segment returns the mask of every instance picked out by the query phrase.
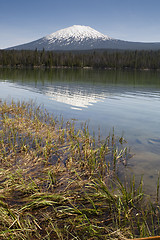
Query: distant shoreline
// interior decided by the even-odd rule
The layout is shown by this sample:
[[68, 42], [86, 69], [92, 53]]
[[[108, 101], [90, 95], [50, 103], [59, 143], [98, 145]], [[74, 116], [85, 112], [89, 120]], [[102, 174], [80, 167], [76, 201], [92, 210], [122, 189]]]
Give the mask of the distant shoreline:
[[81, 70], [79, 69], [86, 70], [104, 70], [108, 71], [113, 70], [117, 71], [120, 70], [128, 71], [126, 70], [133, 71], [160, 71], [160, 67], [159, 69], [153, 69], [145, 68], [147, 69], [139, 68], [141, 69], [127, 68], [128, 67], [124, 68], [104, 68], [98, 67], [100, 68], [88, 67], [76, 67], [60, 66], [53, 66], [49, 67], [41, 66], [32, 66], [34, 67], [28, 66], [4, 66], [0, 65], [0, 69], [29, 69], [33, 70], [38, 69], [42, 69], [46, 70], [45, 69], [49, 70], [54, 69], [74, 69]]
[[160, 70], [160, 50], [154, 51], [118, 51], [120, 50], [114, 51], [96, 51], [58, 52], [48, 51], [42, 50], [44, 51], [40, 51], [34, 50], [36, 51], [24, 50], [19, 51], [17, 50], [0, 50], [0, 68], [34, 68], [32, 69], [40, 68], [44, 68], [48, 69], [59, 68], [84, 69], [90, 69], [123, 70], [143, 70], [147, 71], [152, 70]]

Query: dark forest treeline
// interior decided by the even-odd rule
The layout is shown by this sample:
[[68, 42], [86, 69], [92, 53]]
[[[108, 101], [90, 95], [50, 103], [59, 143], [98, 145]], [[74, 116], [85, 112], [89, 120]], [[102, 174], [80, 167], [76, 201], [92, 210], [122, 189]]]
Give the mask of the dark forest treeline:
[[112, 50], [106, 51], [99, 51], [67, 52], [40, 51], [34, 50], [36, 51], [23, 50], [19, 51], [13, 50], [0, 50], [0, 66], [5, 67], [49, 67], [47, 68], [56, 67], [77, 67], [84, 68], [82, 67], [103, 68], [108, 68], [123, 69], [127, 68], [136, 69], [160, 69], [160, 50], [156, 51], [110, 51]]

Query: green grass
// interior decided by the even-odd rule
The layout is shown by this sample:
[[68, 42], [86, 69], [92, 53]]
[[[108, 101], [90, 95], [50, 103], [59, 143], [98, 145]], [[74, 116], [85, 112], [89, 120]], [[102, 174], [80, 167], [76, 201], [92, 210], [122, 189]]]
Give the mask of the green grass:
[[96, 139], [90, 135], [86, 124], [80, 129], [75, 129], [73, 122], [58, 121], [57, 118], [50, 115], [45, 111], [31, 103], [18, 102], [16, 103], [12, 101], [12, 103], [0, 102], [0, 239], [56, 239], [65, 240], [74, 239], [78, 240], [83, 239], [98, 239], [125, 239], [137, 237], [152, 236], [160, 234], [159, 211], [159, 178], [156, 186], [157, 192], [155, 197], [156, 201], [152, 201], [143, 193], [143, 178], [137, 186], [135, 176], [123, 181], [119, 179], [120, 172], [125, 174], [128, 154], [128, 149], [123, 146], [125, 142], [122, 136], [119, 138], [115, 136], [114, 132], [103, 141], [99, 137]]

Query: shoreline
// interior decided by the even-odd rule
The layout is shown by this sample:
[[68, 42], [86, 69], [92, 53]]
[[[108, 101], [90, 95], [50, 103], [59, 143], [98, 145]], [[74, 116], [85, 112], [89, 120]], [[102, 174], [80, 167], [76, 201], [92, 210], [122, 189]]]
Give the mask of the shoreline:
[[156, 69], [150, 68], [136, 68], [138, 69], [126, 67], [124, 68], [115, 68], [107, 67], [109, 68], [105, 67], [104, 68], [100, 67], [77, 67], [61, 66], [53, 66], [49, 67], [43, 66], [4, 66], [0, 65], [0, 69], [23, 69], [21, 70], [30, 69], [32, 70], [37, 69], [49, 70], [54, 69], [73, 69], [78, 70], [82, 69], [83, 70], [105, 70], [110, 71], [108, 70], [121, 71], [128, 71], [126, 70], [133, 71], [152, 71], [159, 72], [160, 70], [160, 68]]
[[73, 236], [80, 239], [127, 239], [137, 237], [155, 236], [160, 234], [159, 215], [159, 178], [157, 185], [157, 194], [154, 201], [150, 199], [143, 191], [143, 178], [137, 186], [135, 177], [127, 178], [124, 183], [117, 177], [121, 174], [125, 174], [126, 168], [128, 151], [125, 146], [125, 140], [112, 134], [104, 140], [96, 139], [91, 137], [86, 126], [76, 130], [74, 126], [73, 122], [60, 122], [45, 111], [43, 111], [38, 107], [28, 102], [13, 102], [9, 105], [5, 102], [0, 102], [0, 158], [1, 162], [0, 181], [0, 237], [6, 239], [41, 239], [47, 236], [51, 239], [73, 239]]

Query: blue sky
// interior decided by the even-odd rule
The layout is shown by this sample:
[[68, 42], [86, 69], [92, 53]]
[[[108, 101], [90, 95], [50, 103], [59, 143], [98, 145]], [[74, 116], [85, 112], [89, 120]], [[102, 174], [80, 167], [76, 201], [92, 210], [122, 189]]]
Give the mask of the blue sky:
[[67, 0], [69, 1], [61, 0], [0, 0], [0, 49], [28, 42], [37, 39], [61, 29], [67, 27], [74, 25], [84, 25], [89, 26], [111, 37], [123, 40], [150, 42], [160, 42], [160, 0]]

